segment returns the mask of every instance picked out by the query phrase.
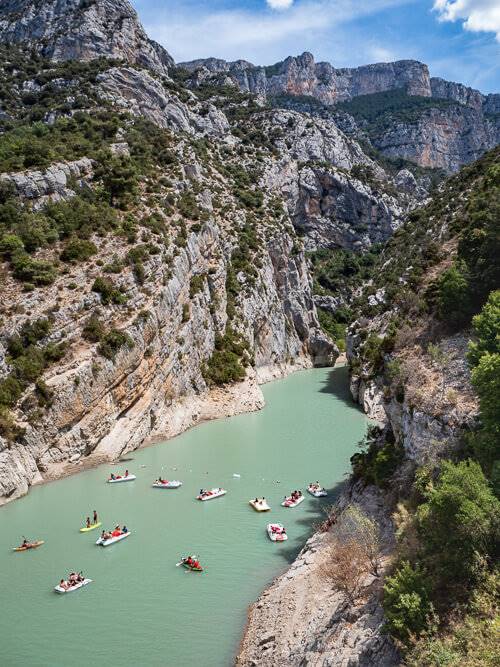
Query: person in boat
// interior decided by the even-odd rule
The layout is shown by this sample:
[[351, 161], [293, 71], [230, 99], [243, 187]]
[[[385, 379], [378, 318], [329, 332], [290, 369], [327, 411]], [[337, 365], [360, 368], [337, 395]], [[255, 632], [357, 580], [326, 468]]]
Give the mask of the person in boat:
[[115, 473], [111, 473], [110, 475], [110, 479], [113, 480], [117, 479], [116, 478], [114, 474]]
[[195, 559], [192, 563], [192, 567], [196, 569], [200, 568], [200, 564], [198, 560]]
[[94, 525], [98, 523], [98, 515], [96, 510], [94, 510], [93, 513], [93, 521]]
[[24, 537], [22, 542], [21, 547], [28, 547], [29, 545], [29, 544], [28, 540]]
[[126, 526], [124, 525], [122, 529], [122, 534], [125, 534], [129, 532]]
[[192, 566], [193, 564], [193, 560], [191, 556], [188, 556], [185, 560], [184, 562], [189, 566]]
[[65, 590], [67, 590], [69, 587], [68, 583], [63, 579], [61, 579], [59, 586], [61, 588]]
[[254, 502], [256, 503], [254, 504], [259, 504], [259, 502], [260, 502], [258, 498], [255, 498]]
[[87, 517], [86, 522], [86, 527], [89, 528], [90, 528], [91, 524], [90, 519], [90, 517]]
[[126, 469], [124, 477], [128, 477], [129, 475], [129, 471], [127, 470]]

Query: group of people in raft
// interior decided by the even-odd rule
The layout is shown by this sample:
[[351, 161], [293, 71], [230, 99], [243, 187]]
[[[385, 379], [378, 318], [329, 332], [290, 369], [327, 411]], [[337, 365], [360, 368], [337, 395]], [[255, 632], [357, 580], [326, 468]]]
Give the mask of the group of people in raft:
[[101, 534], [101, 538], [104, 540], [108, 540], [115, 537], [118, 537], [125, 534], [129, 532], [126, 526], [125, 525], [120, 529], [119, 525], [116, 525], [113, 531], [107, 531], [103, 530]]
[[[109, 479], [111, 480], [122, 479], [122, 476], [120, 475], [115, 476], [114, 473], [111, 473]], [[123, 474], [123, 478], [127, 478], [129, 476], [129, 472], [130, 471], [126, 470], [124, 476]]]
[[196, 569], [200, 569], [200, 564], [198, 560], [194, 557], [188, 556], [187, 558], [183, 559], [183, 562], [190, 567]]
[[302, 497], [302, 492], [299, 490], [294, 490], [289, 497], [285, 496], [283, 501], [288, 501], [295, 502], [300, 498]]
[[59, 586], [63, 589], [67, 590], [71, 588], [84, 581], [85, 579], [82, 572], [79, 573], [71, 572], [67, 580], [61, 579]]

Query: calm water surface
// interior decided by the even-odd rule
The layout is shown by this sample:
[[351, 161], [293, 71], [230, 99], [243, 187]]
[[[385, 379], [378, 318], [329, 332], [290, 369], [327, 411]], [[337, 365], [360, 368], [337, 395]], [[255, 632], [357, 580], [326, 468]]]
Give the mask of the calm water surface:
[[[293, 559], [336, 492], [349, 467], [349, 458], [365, 431], [366, 420], [348, 398], [346, 368], [303, 371], [263, 388], [267, 403], [263, 411], [204, 424], [164, 444], [133, 453], [126, 464], [99, 468], [31, 490], [29, 496], [0, 509], [0, 663], [5, 667], [80, 667], [96, 662], [111, 666], [224, 667], [231, 665], [244, 627], [247, 606], [278, 573]], [[95, 507], [107, 528], [124, 522], [133, 533], [129, 538], [104, 550], [94, 545], [99, 533], [80, 534], [77, 530]], [[318, 479], [332, 491], [330, 498], [318, 500], [310, 496], [295, 510], [279, 506], [284, 494]], [[71, 570], [81, 570], [94, 581], [89, 587], [64, 596], [55, 595], [52, 587]], [[272, 544], [264, 530], [269, 519], [283, 522], [290, 537], [286, 544]], [[174, 566], [181, 554], [196, 553], [207, 570], [201, 576]], [[227, 496], [203, 504], [194, 499], [200, 488], [220, 485], [228, 490]], [[109, 471], [119, 472], [126, 467], [139, 478], [134, 482], [115, 486], [104, 483]], [[39, 550], [17, 554], [9, 551], [23, 536], [47, 541]], [[149, 485], [158, 476], [181, 479], [185, 483], [179, 490], [155, 490]], [[249, 498], [265, 495], [273, 510], [259, 515], [248, 506]]]

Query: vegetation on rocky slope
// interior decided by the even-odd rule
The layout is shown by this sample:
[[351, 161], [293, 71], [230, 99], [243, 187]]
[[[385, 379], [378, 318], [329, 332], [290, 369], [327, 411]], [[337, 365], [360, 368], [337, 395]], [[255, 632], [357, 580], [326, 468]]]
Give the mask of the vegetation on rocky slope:
[[[399, 550], [392, 575], [386, 579], [384, 602], [388, 631], [403, 646], [407, 665], [493, 665], [498, 658], [494, 645], [498, 624], [497, 607], [500, 588], [497, 569], [500, 534], [499, 444], [500, 440], [500, 356], [498, 346], [500, 335], [500, 265], [499, 261], [500, 151], [495, 149], [448, 181], [428, 205], [410, 214], [408, 222], [394, 235], [377, 259], [370, 278], [356, 305], [358, 318], [351, 332], [356, 339], [351, 358], [352, 372], [366, 383], [380, 382], [386, 401], [412, 411], [430, 411], [438, 421], [446, 413], [456, 420], [459, 414], [455, 407], [461, 391], [451, 390], [448, 383], [454, 342], [464, 336], [472, 339], [467, 350], [461, 347], [462, 366], [470, 368], [470, 380], [480, 402], [477, 422], [468, 424], [453, 447], [436, 446], [427, 452], [425, 462], [415, 466], [391, 430], [370, 432], [363, 451], [352, 458], [354, 473], [368, 482], [392, 489]], [[434, 386], [427, 389], [434, 407], [425, 406], [426, 398], [413, 387], [421, 380], [421, 369], [412, 363], [433, 368]]]

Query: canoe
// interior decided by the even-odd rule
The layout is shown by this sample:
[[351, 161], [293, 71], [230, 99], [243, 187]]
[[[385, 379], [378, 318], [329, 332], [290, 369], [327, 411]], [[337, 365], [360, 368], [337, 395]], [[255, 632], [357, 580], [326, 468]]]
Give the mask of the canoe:
[[191, 571], [198, 572], [202, 572], [204, 567], [200, 566], [197, 568], [196, 568], [193, 566], [188, 564], [184, 561], [183, 560], [182, 565], [183, 567]]
[[260, 512], [268, 511], [271, 509], [266, 500], [258, 500], [257, 503], [254, 499], [249, 501], [249, 504], [253, 507], [255, 511]]
[[205, 501], [214, 499], [222, 496], [226, 494], [228, 492], [227, 491], [221, 488], [215, 488], [208, 491], [209, 495], [198, 495], [196, 498], [201, 501]]
[[135, 477], [137, 476], [129, 474], [128, 476], [124, 477], [125, 476], [118, 477], [114, 479], [109, 478], [107, 481], [109, 483], [117, 483], [133, 481], [137, 478]]
[[[268, 535], [271, 541], [276, 542], [280, 542], [288, 540], [288, 535], [282, 532], [284, 529], [282, 524], [276, 523], [269, 523], [267, 526]], [[273, 533], [273, 528], [277, 529], [279, 530]]]
[[83, 533], [91, 531], [101, 526], [102, 524], [102, 522], [98, 522], [96, 523], [91, 525], [87, 527], [87, 526], [84, 527], [79, 529], [81, 533]]
[[97, 540], [95, 544], [101, 546], [105, 547], [109, 546], [126, 538], [131, 534], [131, 531], [128, 531], [128, 532], [115, 537], [111, 537], [111, 538], [105, 540], [101, 537]]
[[28, 546], [24, 546], [13, 548], [14, 553], [15, 552], [21, 552], [37, 548], [45, 543], [44, 542], [43, 540], [39, 540], [41, 541], [36, 541], [27, 545]]
[[297, 500], [293, 501], [292, 501], [290, 497], [289, 497], [280, 504], [284, 507], [286, 507], [293, 508], [300, 504], [305, 498], [302, 494]]
[[322, 487], [317, 488], [309, 486], [307, 490], [308, 490], [309, 493], [315, 497], [325, 497], [328, 495], [326, 490]]
[[178, 488], [182, 486], [182, 482], [177, 480], [173, 480], [171, 481], [167, 481], [164, 483], [155, 482], [152, 486], [153, 488], [166, 489], [174, 489]]
[[59, 585], [54, 588], [55, 592], [62, 594], [72, 592], [85, 586], [91, 583], [92, 581], [91, 579], [85, 578], [84, 580], [74, 585], [67, 589], [63, 588]]

